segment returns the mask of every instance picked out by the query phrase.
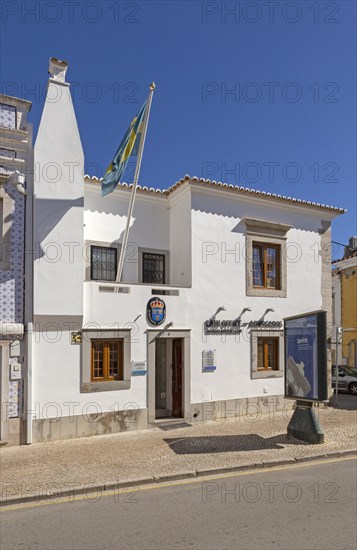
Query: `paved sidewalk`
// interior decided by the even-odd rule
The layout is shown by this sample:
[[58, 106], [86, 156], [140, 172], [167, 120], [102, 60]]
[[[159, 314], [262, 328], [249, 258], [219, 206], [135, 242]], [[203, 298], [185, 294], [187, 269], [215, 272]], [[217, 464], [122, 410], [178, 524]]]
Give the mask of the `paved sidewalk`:
[[159, 428], [143, 431], [30, 445], [19, 447], [1, 448], [0, 453], [2, 500], [8, 503], [12, 498], [25, 499], [31, 495], [52, 494], [68, 494], [98, 486], [102, 490], [132, 481], [138, 484], [167, 478], [200, 475], [222, 469], [228, 470], [246, 466], [262, 466], [304, 459], [318, 455], [345, 452], [357, 448], [357, 422], [356, 411], [329, 408], [325, 409], [315, 409], [319, 416], [320, 424], [325, 434], [325, 444], [311, 445], [287, 437], [286, 430], [291, 413], [283, 412], [247, 418], [243, 417], [222, 421], [211, 421], [177, 429], [163, 430]]

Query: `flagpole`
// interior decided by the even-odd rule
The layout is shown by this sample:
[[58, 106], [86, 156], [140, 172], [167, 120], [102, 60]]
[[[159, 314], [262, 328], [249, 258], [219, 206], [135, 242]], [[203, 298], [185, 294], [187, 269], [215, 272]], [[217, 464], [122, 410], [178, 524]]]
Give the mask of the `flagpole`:
[[156, 85], [153, 82], [150, 86], [150, 90], [149, 94], [147, 107], [143, 124], [143, 130], [138, 149], [138, 156], [134, 175], [132, 191], [128, 211], [126, 225], [121, 250], [116, 278], [116, 282], [120, 282], [124, 264], [125, 253], [129, 234], [130, 223], [133, 211], [134, 204], [137, 186], [139, 178], [142, 158], [146, 136], [147, 129], [153, 94]]

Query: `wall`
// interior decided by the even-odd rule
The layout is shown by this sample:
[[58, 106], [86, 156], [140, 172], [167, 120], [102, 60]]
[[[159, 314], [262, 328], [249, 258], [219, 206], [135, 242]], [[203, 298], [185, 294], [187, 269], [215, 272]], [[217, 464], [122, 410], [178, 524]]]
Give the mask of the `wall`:
[[[122, 282], [138, 283], [138, 247], [150, 248], [160, 250], [170, 250], [170, 213], [167, 199], [156, 195], [154, 198], [138, 191], [136, 195], [123, 271]], [[84, 208], [84, 241], [101, 241], [109, 244], [122, 242], [124, 234], [131, 190], [119, 189], [105, 197], [101, 197], [100, 190], [100, 184], [86, 183], [86, 188]]]
[[342, 344], [342, 350], [344, 361], [351, 367], [357, 368], [356, 346], [357, 338], [357, 265], [343, 270], [341, 274], [342, 296], [342, 326], [344, 330]]
[[34, 315], [81, 315], [83, 308], [83, 262], [82, 257], [83, 245], [84, 157], [68, 83], [60, 83], [50, 78], [47, 93], [34, 150], [35, 171], [34, 192], [34, 246], [35, 250], [34, 267]]
[[[228, 310], [218, 314], [217, 319], [235, 319], [246, 306], [253, 310], [244, 314], [242, 321], [258, 320], [268, 307], [276, 310], [267, 315], [266, 319], [280, 321], [285, 317], [322, 308], [321, 277], [320, 236], [318, 232], [322, 221], [319, 216], [308, 211], [252, 199], [248, 202], [238, 195], [192, 190], [192, 236], [193, 278], [190, 326], [194, 329], [192, 333], [192, 402], [223, 400], [239, 397], [253, 397], [261, 395], [275, 395], [283, 393], [283, 378], [250, 380], [250, 337], [245, 333], [235, 336], [202, 335], [202, 323], [214, 314], [219, 306], [224, 306]], [[241, 221], [244, 217], [295, 226], [287, 234], [287, 298], [246, 297], [245, 289], [245, 224]], [[201, 354], [203, 349], [217, 349], [217, 370], [213, 373], [201, 373]]]
[[3, 270], [0, 269], [0, 322], [19, 323], [23, 323], [24, 319], [24, 285], [23, 281], [24, 269], [24, 230], [25, 208], [25, 197], [19, 194], [15, 188], [10, 184], [5, 184], [0, 190], [0, 200], [3, 192], [11, 199], [11, 207], [10, 216], [11, 220], [10, 227], [11, 237], [10, 246], [5, 253], [10, 258], [9, 269]]
[[189, 186], [186, 185], [177, 192], [170, 196], [170, 256], [171, 260], [170, 264], [171, 284], [177, 286], [191, 287], [192, 282], [192, 240], [191, 233], [192, 229], [191, 220], [191, 194]]
[[[184, 280], [188, 287], [173, 286], [166, 288], [177, 293], [163, 296], [166, 304], [166, 322], [173, 322], [172, 333], [185, 329], [191, 331], [191, 403], [193, 407], [204, 402], [232, 401], [238, 399], [268, 399], [283, 394], [283, 378], [251, 379], [251, 343], [249, 334], [244, 330], [242, 334], [235, 336], [203, 335], [203, 323], [213, 315], [219, 306], [225, 306], [226, 310], [218, 314], [217, 319], [236, 319], [246, 306], [252, 309], [241, 318], [245, 322], [259, 319], [268, 307], [276, 310], [268, 314], [267, 320], [282, 321], [284, 317], [319, 309], [323, 306], [321, 277], [322, 273], [321, 250], [321, 213], [315, 210], [253, 199], [246, 200], [239, 195], [222, 192], [205, 192], [192, 187], [189, 193], [184, 188], [168, 197], [144, 196], [138, 193], [129, 241], [143, 247], [169, 249], [171, 256], [171, 273], [174, 281]], [[147, 406], [147, 376], [131, 377], [131, 388], [115, 392], [103, 391], [87, 394], [80, 394], [80, 346], [70, 345], [70, 330], [62, 319], [62, 339], [56, 346], [43, 338], [36, 346], [35, 359], [41, 366], [35, 376], [36, 399], [41, 405], [39, 415], [45, 416], [42, 405], [50, 400], [68, 411], [67, 402], [76, 403], [76, 413], [81, 416], [93, 402], [104, 412], [110, 412], [117, 402], [121, 411], [131, 402], [144, 413]], [[119, 286], [124, 292], [113, 292], [116, 284], [84, 281], [84, 293], [83, 326], [99, 329], [128, 328], [132, 330], [131, 360], [135, 362], [145, 361], [148, 355], [148, 332], [151, 328], [146, 319], [146, 304], [156, 290], [152, 285], [136, 285], [137, 264], [133, 262], [134, 268], [127, 265], [123, 281]], [[245, 275], [245, 224], [241, 221], [245, 217], [294, 226], [287, 232], [287, 298], [246, 296]], [[122, 236], [127, 208], [128, 195], [126, 190], [119, 190], [109, 199], [101, 200], [99, 184], [86, 184], [84, 230], [85, 240], [115, 242]], [[212, 373], [202, 373], [202, 353], [203, 349], [217, 349], [217, 370]], [[51, 323], [51, 317], [43, 318], [38, 331], [44, 333], [44, 323]], [[46, 366], [43, 357], [53, 357], [52, 349], [56, 349], [56, 357]]]

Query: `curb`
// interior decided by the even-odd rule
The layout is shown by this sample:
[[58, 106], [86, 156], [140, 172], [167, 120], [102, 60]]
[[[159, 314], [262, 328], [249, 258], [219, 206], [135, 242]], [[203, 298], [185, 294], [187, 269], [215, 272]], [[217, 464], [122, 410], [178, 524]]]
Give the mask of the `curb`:
[[[342, 458], [352, 456], [357, 456], [357, 448], [344, 451], [333, 451], [322, 454], [318, 454], [302, 457], [283, 458], [270, 461], [243, 463], [236, 466], [208, 469], [210, 468], [177, 472], [160, 476], [145, 477], [130, 479], [120, 482], [107, 482], [99, 484], [87, 484], [83, 487], [69, 489], [49, 492], [45, 494], [37, 493], [32, 493], [20, 496], [11, 496], [0, 499], [0, 508], [20, 504], [24, 504], [32, 502], [50, 501], [54, 501], [68, 497], [72, 497], [80, 495], [88, 501], [94, 501], [107, 491], [111, 491], [152, 484], [158, 484], [173, 481], [196, 478], [227, 473], [234, 473], [242, 471], [270, 468], [272, 467], [291, 464], [297, 464], [332, 458]], [[97, 496], [89, 498], [92, 493], [97, 493]]]

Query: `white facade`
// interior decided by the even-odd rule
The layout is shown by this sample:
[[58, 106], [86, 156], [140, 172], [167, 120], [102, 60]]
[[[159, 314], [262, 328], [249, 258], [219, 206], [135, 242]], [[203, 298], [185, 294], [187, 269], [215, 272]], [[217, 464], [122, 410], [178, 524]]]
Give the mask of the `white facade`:
[[[188, 177], [165, 191], [138, 188], [121, 283], [92, 279], [91, 246], [120, 252], [131, 189], [124, 184], [107, 197], [101, 198], [99, 180], [82, 176], [83, 154], [68, 86], [64, 79], [66, 65], [53, 59], [48, 93], [55, 93], [59, 99], [51, 104], [47, 98], [35, 147], [36, 167], [34, 213], [34, 235], [39, 255], [34, 263], [34, 330], [32, 348], [32, 393], [33, 441], [83, 436], [153, 426], [163, 415], [195, 420], [234, 415], [248, 405], [267, 407], [281, 405], [283, 392], [283, 317], [326, 308], [330, 317], [331, 282], [325, 274], [330, 272], [328, 260], [321, 250], [329, 239], [331, 222], [342, 210]], [[123, 372], [118, 380], [98, 380], [93, 378], [93, 342], [122, 341]], [[268, 245], [276, 249], [276, 288], [257, 288], [252, 282], [252, 247]], [[158, 254], [165, 269], [161, 283], [143, 282], [143, 255]], [[166, 319], [158, 327], [149, 322], [146, 312], [148, 302], [155, 296], [166, 304]], [[275, 340], [274, 367], [266, 366], [265, 351], [258, 357], [258, 338]], [[60, 178], [51, 180], [44, 167], [55, 160], [60, 169]], [[226, 320], [226, 329], [222, 323], [215, 329], [226, 333], [207, 333], [205, 322]], [[206, 369], [202, 356], [208, 352], [213, 359]]]

